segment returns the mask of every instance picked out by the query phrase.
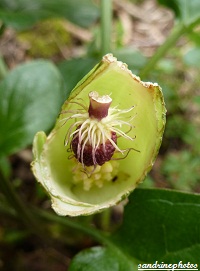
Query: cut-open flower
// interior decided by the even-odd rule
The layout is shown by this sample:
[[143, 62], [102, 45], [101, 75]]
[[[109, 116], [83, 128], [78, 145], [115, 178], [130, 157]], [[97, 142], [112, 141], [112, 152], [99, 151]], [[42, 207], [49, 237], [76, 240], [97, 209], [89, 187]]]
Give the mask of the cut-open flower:
[[165, 108], [161, 88], [156, 84], [143, 82], [128, 69], [126, 64], [119, 61], [108, 53], [93, 70], [80, 81], [71, 93], [68, 99], [64, 104], [54, 128], [47, 137], [44, 132], [38, 132], [35, 137], [33, 146], [34, 160], [32, 164], [33, 171], [38, 181], [44, 186], [51, 198], [53, 209], [60, 215], [68, 215], [72, 216], [92, 214], [114, 205], [124, 199], [145, 177], [153, 165], [161, 143], [165, 122]]

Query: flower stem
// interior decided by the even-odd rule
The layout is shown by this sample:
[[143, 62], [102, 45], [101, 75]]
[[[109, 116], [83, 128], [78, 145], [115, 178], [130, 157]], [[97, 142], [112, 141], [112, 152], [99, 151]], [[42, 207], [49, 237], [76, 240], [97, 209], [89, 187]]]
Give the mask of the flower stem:
[[112, 15], [112, 0], [101, 0], [101, 54], [104, 55], [110, 52], [111, 48], [111, 33]]
[[177, 24], [174, 28], [169, 36], [163, 44], [163, 45], [160, 46], [156, 52], [152, 57], [147, 63], [143, 69], [141, 70], [139, 75], [141, 78], [145, 78], [149, 76], [150, 71], [154, 69], [159, 60], [166, 54], [169, 49], [173, 46], [186, 30], [186, 28], [184, 24]]
[[109, 208], [105, 210], [101, 213], [101, 226], [104, 231], [108, 231], [110, 229], [111, 219], [111, 208]]
[[[72, 218], [63, 217], [65, 218], [56, 215], [52, 213], [45, 211], [41, 209], [30, 207], [31, 213], [33, 213], [35, 218], [40, 221], [45, 221], [49, 223], [54, 223], [67, 227], [71, 228], [86, 235], [91, 237], [92, 239], [105, 246], [106, 246], [112, 250], [118, 255], [125, 259], [126, 262], [129, 262], [130, 265], [137, 262], [134, 258], [130, 256], [125, 254], [109, 237], [109, 234], [103, 232], [85, 224], [80, 223], [75, 221], [74, 222]], [[9, 208], [5, 202], [5, 206], [4, 206], [0, 204], [0, 213], [5, 214], [9, 216], [16, 218], [14, 219], [19, 219], [19, 217], [14, 210], [10, 209]]]
[[109, 238], [109, 235], [101, 231], [83, 224], [77, 222], [72, 220], [72, 219], [60, 217], [45, 211], [37, 209], [35, 215], [37, 215], [41, 218], [50, 222], [54, 222], [61, 225], [65, 226], [70, 227], [87, 235], [93, 238], [93, 239], [101, 244], [106, 246], [114, 251], [115, 253], [123, 258], [132, 265], [137, 260], [126, 254]]

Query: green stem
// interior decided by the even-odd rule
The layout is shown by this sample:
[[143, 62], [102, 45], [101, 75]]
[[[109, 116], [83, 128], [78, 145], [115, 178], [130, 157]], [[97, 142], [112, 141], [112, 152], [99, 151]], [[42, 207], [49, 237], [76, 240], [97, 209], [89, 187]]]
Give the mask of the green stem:
[[101, 228], [105, 231], [109, 231], [111, 224], [110, 226], [111, 220], [111, 208], [109, 208], [105, 210], [100, 214]]
[[108, 234], [106, 234], [101, 231], [83, 224], [78, 223], [74, 221], [71, 219], [60, 217], [50, 213], [42, 210], [36, 209], [35, 212], [36, 217], [37, 215], [41, 218], [46, 220], [49, 222], [54, 222], [61, 225], [68, 227], [70, 227], [87, 235], [93, 238], [93, 239], [101, 244], [106, 246], [113, 250], [116, 254], [122, 256], [128, 263], [129, 261], [130, 265], [134, 262], [136, 262], [136, 259], [132, 258], [132, 257], [125, 254], [108, 236]]
[[[108, 242], [107, 237], [102, 233], [94, 228], [88, 227], [88, 225], [85, 225], [81, 223], [77, 223], [76, 221], [73, 221], [73, 219], [65, 218], [55, 215], [54, 214], [37, 208], [30, 208], [36, 218], [45, 221], [58, 224], [64, 226], [64, 227], [68, 227], [83, 233], [87, 235], [92, 237], [95, 240], [103, 244], [107, 244]], [[5, 201], [3, 205], [3, 202], [1, 198], [0, 211], [0, 213], [5, 214], [12, 217], [16, 219], [20, 219], [16, 212], [16, 210], [12, 209], [8, 206], [7, 206]]]
[[111, 48], [111, 34], [112, 16], [112, 0], [101, 0], [101, 54], [104, 55], [110, 52]]
[[17, 219], [17, 215], [15, 210], [9, 205], [8, 204], [4, 196], [0, 194], [0, 214], [1, 214], [0, 216], [3, 215], [7, 216], [11, 218]]
[[11, 183], [4, 175], [0, 169], [0, 185], [1, 191], [5, 196], [10, 205], [11, 205], [18, 215], [18, 216], [26, 227], [32, 232], [39, 236], [40, 238], [44, 239], [44, 233], [36, 221], [36, 219], [32, 217], [31, 211], [26, 207], [26, 206], [20, 199], [14, 190]]
[[154, 69], [159, 60], [166, 54], [169, 49], [173, 46], [186, 30], [186, 27], [182, 24], [177, 24], [179, 25], [175, 26], [171, 33], [164, 43], [160, 46], [156, 52], [152, 57], [147, 63], [143, 69], [141, 70], [139, 75], [141, 78], [145, 78], [148, 77], [150, 71]]
[[37, 209], [34, 209], [34, 211], [35, 215], [39, 217], [41, 219], [45, 220], [49, 222], [53, 222], [64, 226], [67, 227], [73, 228], [75, 230], [79, 231], [92, 237], [97, 241], [101, 243], [105, 243], [106, 242], [107, 238], [104, 237], [102, 233], [94, 228], [88, 227], [88, 225], [85, 225], [81, 223], [77, 223], [76, 221], [73, 221], [73, 219], [65, 218], [58, 216], [46, 211]]
[[0, 80], [4, 78], [6, 75], [8, 71], [8, 69], [2, 57], [0, 55]]
[[[105, 233], [89, 226], [81, 223], [79, 223], [70, 218], [65, 217], [65, 218], [61, 217], [49, 212], [36, 208], [31, 208], [30, 210], [38, 220], [58, 224], [62, 226], [71, 228], [77, 231], [77, 232], [81, 232], [89, 236], [94, 240], [101, 244], [106, 246], [111, 249], [118, 255], [127, 260], [125, 261], [130, 263], [130, 267], [133, 263], [136, 263], [136, 259], [132, 258], [132, 257], [127, 255], [109, 238], [109, 234], [105, 234]], [[7, 207], [6, 206], [5, 208], [6, 204], [5, 202], [4, 206], [0, 204], [0, 212], [16, 219], [20, 219], [19, 218], [13, 210]]]

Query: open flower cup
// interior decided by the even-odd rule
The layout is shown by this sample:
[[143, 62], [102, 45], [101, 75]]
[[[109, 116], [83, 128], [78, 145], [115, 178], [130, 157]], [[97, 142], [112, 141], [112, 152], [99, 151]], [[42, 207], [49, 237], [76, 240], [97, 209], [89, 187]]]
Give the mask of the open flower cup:
[[51, 197], [53, 208], [57, 214], [74, 216], [91, 214], [112, 206], [123, 200], [141, 182], [152, 167], [158, 152], [162, 139], [165, 123], [165, 108], [161, 88], [156, 84], [143, 82], [128, 69], [126, 64], [119, 61], [109, 53], [78, 83], [63, 106], [54, 128], [48, 136], [42, 131], [35, 135], [33, 148], [34, 158], [32, 165], [33, 173]]

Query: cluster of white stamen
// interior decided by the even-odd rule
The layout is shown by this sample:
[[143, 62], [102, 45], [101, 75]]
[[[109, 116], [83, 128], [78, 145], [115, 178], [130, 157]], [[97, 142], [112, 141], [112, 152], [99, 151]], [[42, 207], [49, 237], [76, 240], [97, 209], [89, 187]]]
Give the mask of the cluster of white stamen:
[[95, 153], [100, 144], [103, 144], [103, 148], [105, 149], [105, 144], [108, 139], [116, 150], [122, 154], [128, 150], [120, 149], [115, 142], [111, 139], [111, 132], [115, 132], [118, 137], [123, 137], [129, 140], [135, 139], [131, 137], [124, 132], [120, 129], [124, 125], [128, 127], [129, 131], [133, 128], [132, 124], [130, 123], [134, 117], [132, 117], [127, 121], [121, 120], [122, 114], [129, 113], [135, 107], [131, 107], [130, 109], [121, 110], [116, 108], [109, 108], [108, 116], [100, 120], [94, 119], [95, 118], [90, 118], [88, 112], [83, 113], [79, 113], [79, 108], [76, 113], [67, 118], [61, 120], [66, 122], [71, 119], [75, 119], [76, 121], [69, 128], [66, 134], [65, 141], [65, 147], [69, 144], [74, 136], [78, 137], [78, 141], [77, 158], [81, 160], [83, 166], [84, 168], [83, 160], [83, 156], [84, 150], [86, 145], [92, 145], [92, 156], [95, 165]]
[[[129, 109], [121, 110], [116, 107], [114, 108], [110, 108], [108, 112], [108, 116], [107, 117], [102, 119], [102, 124], [110, 131], [114, 132], [118, 135], [118, 139], [120, 136], [122, 137], [132, 141], [135, 139], [131, 137], [126, 134], [131, 131], [133, 127], [133, 126], [131, 123], [135, 116], [129, 118], [129, 121], [125, 121], [121, 119], [122, 116], [120, 115], [127, 113], [128, 113], [133, 110], [134, 106]], [[122, 154], [128, 150], [121, 150], [115, 143], [111, 141], [111, 142], [116, 149], [117, 150]], [[122, 126], [126, 126], [128, 127], [128, 131], [126, 133], [121, 130]], [[118, 126], [119, 128], [116, 127]]]

